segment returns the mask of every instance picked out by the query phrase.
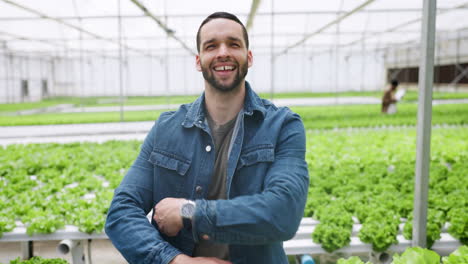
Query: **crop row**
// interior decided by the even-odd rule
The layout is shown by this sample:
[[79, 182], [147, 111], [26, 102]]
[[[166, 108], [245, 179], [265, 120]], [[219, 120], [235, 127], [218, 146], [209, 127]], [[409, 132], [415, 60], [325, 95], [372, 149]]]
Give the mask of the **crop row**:
[[[363, 225], [358, 235], [361, 241], [372, 244], [374, 250], [383, 251], [393, 244], [397, 242], [397, 233], [402, 232], [406, 239], [411, 239], [414, 179], [416, 154], [415, 139], [416, 134], [414, 129], [399, 130], [347, 132], [316, 132], [308, 137], [308, 145], [307, 160], [309, 165], [310, 185], [305, 215], [316, 218], [320, 221], [312, 235], [315, 242], [321, 243], [323, 248], [329, 251], [333, 251], [349, 244], [353, 224], [356, 220]], [[430, 177], [429, 208], [427, 227], [427, 240], [429, 247], [439, 238], [442, 228], [446, 226], [449, 233], [464, 244], [468, 243], [468, 176], [468, 129], [463, 128], [455, 129], [434, 129], [432, 134]], [[403, 217], [406, 221], [403, 230], [398, 230]]]
[[[391, 264], [455, 264], [468, 263], [468, 246], [462, 246], [453, 252], [448, 256], [443, 257], [439, 256], [436, 252], [426, 249], [415, 247], [411, 248], [407, 248], [401, 255], [396, 254], [393, 256]], [[357, 256], [346, 259], [339, 259], [337, 264], [371, 264], [370, 262], [364, 263]]]
[[[0, 112], [11, 112], [53, 106], [60, 104], [71, 104], [79, 106], [116, 106], [120, 105], [120, 97], [114, 97], [54, 97], [38, 102], [0, 104]], [[188, 103], [196, 99], [199, 95], [188, 95], [178, 96], [171, 95], [167, 96], [124, 96], [124, 105], [146, 105], [165, 104], [169, 103], [174, 104]], [[382, 91], [369, 91], [367, 92], [350, 92], [328, 93], [295, 92], [289, 93], [275, 93], [273, 98], [304, 98], [343, 97], [364, 96], [381, 98], [382, 94]], [[468, 93], [464, 92], [456, 92], [458, 93], [434, 91], [433, 94], [433, 99], [464, 99], [468, 98]], [[407, 91], [403, 99], [405, 101], [416, 101], [418, 98], [418, 93], [415, 91]], [[270, 98], [270, 93], [262, 93], [259, 95], [263, 98]]]
[[[395, 126], [407, 125], [414, 126], [417, 122], [417, 104], [413, 103], [400, 103], [398, 106], [398, 112], [393, 115], [381, 115], [379, 104], [369, 105], [350, 105], [322, 106], [290, 107], [301, 116], [307, 129], [317, 129], [341, 127], [362, 127], [390, 125]], [[18, 116], [14, 116], [0, 115], [0, 126], [27, 125], [63, 124], [78, 123], [119, 122], [121, 117], [119, 112], [104, 112], [100, 113], [49, 113]], [[443, 105], [434, 105], [432, 115], [432, 124], [468, 124], [468, 104], [445, 104]], [[162, 111], [126, 111], [123, 116], [123, 121], [152, 121], [156, 119]]]
[[[392, 264], [455, 264], [468, 263], [468, 246], [462, 246], [447, 256], [443, 257], [439, 256], [436, 252], [426, 249], [419, 248], [415, 247], [406, 249], [401, 255], [396, 254], [391, 258], [393, 259]], [[33, 257], [32, 259], [23, 261], [18, 258], [14, 260], [10, 261], [10, 264], [68, 264], [67, 260], [61, 259], [46, 259], [39, 257]], [[346, 259], [342, 258], [338, 260], [337, 264], [370, 264], [370, 262], [364, 263], [359, 257], [355, 256]]]
[[[415, 129], [392, 130], [351, 132], [347, 131], [308, 131], [307, 136], [307, 161], [309, 165], [310, 182], [309, 195], [304, 216], [311, 216], [320, 221], [313, 234], [314, 241], [321, 244], [324, 249], [331, 251], [346, 246], [349, 242], [353, 220], [363, 224], [359, 236], [362, 241], [373, 245], [375, 250], [384, 250], [395, 242], [401, 218], [411, 219], [413, 199], [415, 156]], [[51, 233], [67, 224], [77, 225], [82, 232], [102, 232], [106, 213], [115, 189], [138, 153], [140, 141], [111, 141], [102, 144], [90, 143], [12, 145], [0, 149], [0, 234], [13, 230], [16, 219], [26, 225], [28, 234], [41, 233]], [[442, 227], [447, 224], [448, 232], [466, 245], [468, 237], [468, 158], [468, 128], [433, 129], [431, 152], [431, 174], [429, 200], [428, 243], [438, 239]], [[411, 234], [410, 219], [401, 231], [407, 236]]]

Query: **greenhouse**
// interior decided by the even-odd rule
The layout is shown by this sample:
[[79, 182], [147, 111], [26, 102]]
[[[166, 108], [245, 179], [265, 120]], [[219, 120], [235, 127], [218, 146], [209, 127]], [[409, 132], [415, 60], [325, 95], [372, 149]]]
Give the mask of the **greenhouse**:
[[[273, 248], [286, 258], [272, 257], [273, 263], [332, 264], [468, 263], [468, 18], [468, 0], [374, 0], [284, 1], [274, 0], [228, 1], [146, 0], [66, 1], [0, 0], [0, 263], [67, 263], [74, 264], [177, 263], [161, 246], [185, 253], [184, 234], [205, 226], [194, 220], [173, 237], [159, 224], [157, 209], [162, 197], [192, 199], [199, 213], [204, 208], [207, 217], [232, 201], [236, 212], [215, 216], [214, 226], [238, 239], [206, 231], [188, 239], [195, 246], [194, 255], [204, 259], [202, 240], [213, 240], [223, 246], [213, 257], [227, 250], [226, 263], [262, 263]], [[137, 163], [143, 157], [152, 167], [151, 211], [138, 207], [152, 235], [161, 242], [143, 256], [135, 257], [115, 239], [113, 206], [123, 188], [116, 189], [140, 167]], [[305, 208], [289, 203], [283, 211], [260, 216], [261, 212], [276, 210], [275, 198], [295, 197], [299, 182], [291, 182], [302, 166], [292, 159], [285, 159], [282, 146], [292, 146], [295, 134], [285, 137], [286, 127], [295, 120], [304, 126], [305, 145], [304, 170], [309, 178], [303, 197]], [[213, 84], [243, 71], [248, 75], [238, 83], [246, 97], [232, 117], [220, 123], [208, 103], [222, 107], [221, 99], [238, 98]], [[217, 31], [199, 30], [203, 20], [219, 10], [234, 14], [245, 27], [248, 37], [217, 39], [230, 30], [229, 25]], [[207, 119], [199, 120], [178, 119], [178, 113], [194, 109], [202, 101], [201, 112], [207, 111]], [[211, 138], [210, 130], [223, 128], [231, 123], [226, 145], [218, 145], [218, 136]], [[262, 98], [262, 110], [250, 112], [249, 87]], [[216, 61], [233, 63], [206, 69], [201, 61], [215, 53]], [[208, 166], [210, 175], [225, 169], [221, 179], [192, 176]], [[244, 52], [251, 67], [245, 68], [236, 62], [236, 52]], [[300, 116], [289, 123], [279, 113], [288, 109]], [[142, 245], [148, 238], [125, 237], [129, 244]], [[242, 212], [246, 217], [220, 227], [225, 220]], [[175, 197], [162, 187], [164, 181], [178, 193]], [[199, 128], [201, 141], [190, 136], [194, 128]], [[157, 176], [160, 171], [174, 173], [174, 178]], [[239, 26], [234, 20], [215, 18], [201, 28], [224, 19]], [[211, 42], [219, 44], [212, 51], [203, 45]], [[204, 43], [203, 35], [207, 32], [215, 36]], [[291, 235], [273, 236], [284, 231], [294, 229]], [[153, 143], [148, 143], [155, 130], [159, 132]], [[272, 188], [273, 177], [284, 177]], [[222, 185], [214, 197], [212, 185]], [[235, 186], [245, 180], [249, 187]], [[158, 147], [173, 144], [162, 151]], [[267, 141], [276, 136], [274, 145]]]

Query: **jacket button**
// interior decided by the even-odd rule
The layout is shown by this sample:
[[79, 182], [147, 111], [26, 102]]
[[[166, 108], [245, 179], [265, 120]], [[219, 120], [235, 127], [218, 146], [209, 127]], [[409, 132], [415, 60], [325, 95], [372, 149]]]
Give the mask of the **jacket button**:
[[211, 147], [210, 145], [207, 145], [205, 149], [207, 151], [205, 152], [210, 152], [212, 148]]
[[203, 189], [201, 186], [196, 186], [195, 190], [197, 194], [201, 194]]

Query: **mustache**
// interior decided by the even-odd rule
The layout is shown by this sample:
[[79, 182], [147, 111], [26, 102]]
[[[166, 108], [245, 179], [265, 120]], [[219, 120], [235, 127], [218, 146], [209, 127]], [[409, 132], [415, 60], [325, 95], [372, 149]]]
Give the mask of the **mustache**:
[[217, 63], [222, 63], [229, 62], [235, 64], [237, 67], [239, 64], [236, 60], [230, 59], [217, 59], [213, 61], [212, 62], [210, 65], [210, 67], [214, 66]]

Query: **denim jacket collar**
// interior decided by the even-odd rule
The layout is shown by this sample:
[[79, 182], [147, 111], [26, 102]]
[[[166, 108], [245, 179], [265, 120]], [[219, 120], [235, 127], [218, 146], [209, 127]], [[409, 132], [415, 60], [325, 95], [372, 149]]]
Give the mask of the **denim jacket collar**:
[[[199, 98], [189, 105], [189, 108], [182, 125], [187, 128], [191, 127], [195, 125], [199, 126], [204, 123], [205, 117], [205, 109], [204, 105], [205, 97], [205, 91]], [[252, 116], [255, 110], [256, 111], [260, 112], [263, 119], [266, 111], [264, 103], [260, 97], [254, 92], [247, 81], [245, 81], [245, 88], [246, 90], [244, 104], [242, 111], [246, 115]]]

